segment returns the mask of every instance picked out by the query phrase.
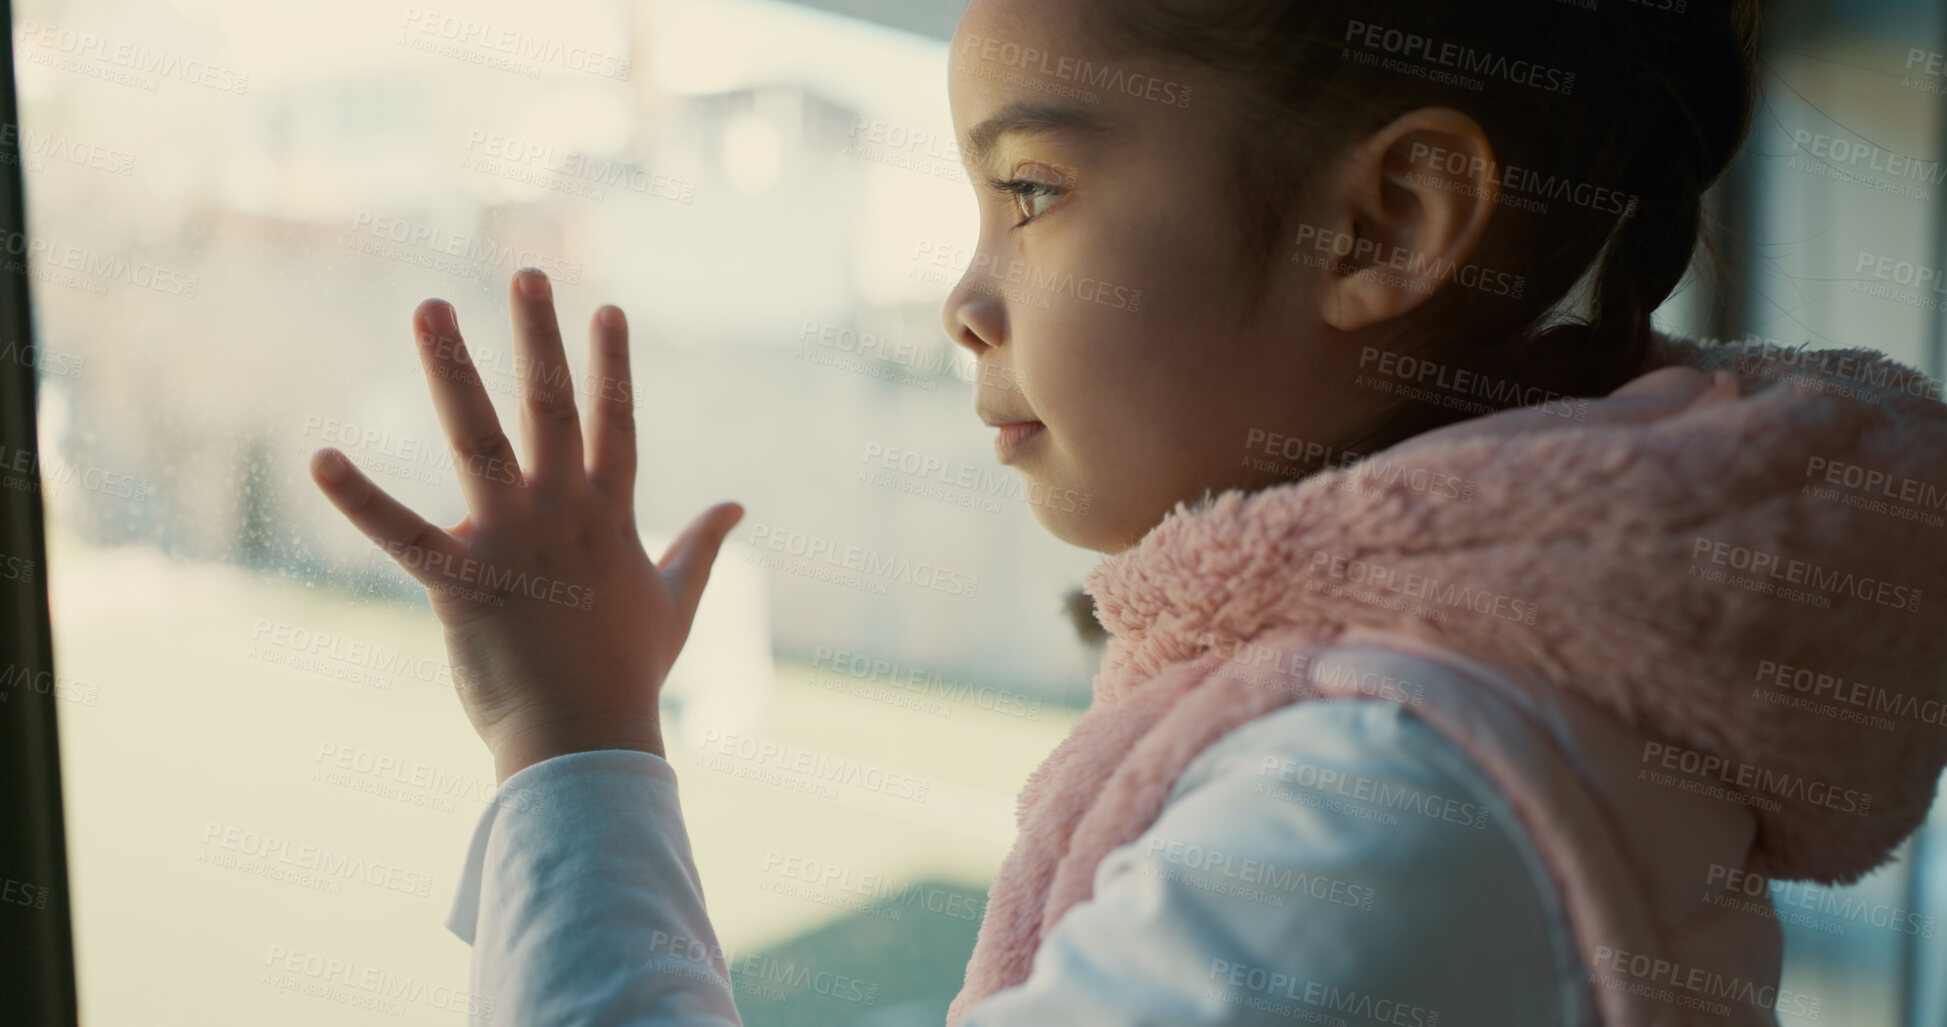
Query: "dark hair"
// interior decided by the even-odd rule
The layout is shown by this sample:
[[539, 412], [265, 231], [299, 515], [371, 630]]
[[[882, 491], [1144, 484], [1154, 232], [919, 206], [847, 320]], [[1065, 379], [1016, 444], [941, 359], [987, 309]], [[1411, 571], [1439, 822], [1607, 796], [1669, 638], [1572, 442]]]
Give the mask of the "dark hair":
[[[1674, 4], [1563, 0], [1089, 0], [1084, 21], [1113, 54], [1160, 55], [1217, 70], [1234, 86], [1222, 107], [1234, 124], [1234, 197], [1251, 257], [1262, 269], [1250, 302], [1260, 302], [1290, 228], [1292, 190], [1331, 154], [1410, 110], [1447, 106], [1470, 114], [1486, 131], [1497, 164], [1632, 198], [1620, 214], [1611, 205], [1550, 201], [1545, 215], [1506, 206], [1495, 211], [1474, 259], [1482, 266], [1520, 271], [1523, 295], [1483, 303], [1460, 288], [1441, 288], [1398, 326], [1400, 349], [1519, 388], [1502, 393], [1603, 396], [1649, 368], [1653, 336], [1649, 317], [1674, 291], [1691, 265], [1703, 225], [1703, 195], [1727, 169], [1749, 130], [1755, 104], [1760, 11], [1757, 0], [1693, 0]], [[1445, 70], [1407, 56], [1388, 67], [1386, 48], [1370, 49], [1354, 26], [1376, 26], [1423, 42], [1476, 63], [1478, 90], [1408, 72]], [[1470, 414], [1408, 399], [1337, 451], [1368, 454]], [[1071, 594], [1067, 608], [1086, 638], [1103, 638], [1085, 593]], [[1586, 318], [1556, 316], [1559, 306], [1593, 268]], [[1545, 80], [1493, 74], [1502, 60], [1550, 69]]]

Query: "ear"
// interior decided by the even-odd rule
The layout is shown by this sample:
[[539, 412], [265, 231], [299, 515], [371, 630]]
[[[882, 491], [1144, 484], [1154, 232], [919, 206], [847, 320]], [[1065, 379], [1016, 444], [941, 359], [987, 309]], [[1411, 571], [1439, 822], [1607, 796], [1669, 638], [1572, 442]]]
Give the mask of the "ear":
[[1353, 147], [1328, 182], [1319, 224], [1299, 234], [1301, 262], [1322, 270], [1320, 308], [1325, 320], [1340, 331], [1352, 332], [1402, 316], [1422, 304], [1442, 286], [1455, 283], [1482, 238], [1498, 199], [1498, 167], [1485, 132], [1473, 118], [1452, 108], [1421, 108], [1404, 115]]

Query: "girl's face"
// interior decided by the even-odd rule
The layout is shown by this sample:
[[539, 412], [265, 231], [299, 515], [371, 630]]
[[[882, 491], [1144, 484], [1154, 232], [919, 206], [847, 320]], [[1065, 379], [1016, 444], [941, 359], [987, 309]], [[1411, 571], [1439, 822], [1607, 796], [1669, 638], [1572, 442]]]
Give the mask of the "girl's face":
[[1328, 446], [1377, 406], [1376, 392], [1351, 387], [1358, 352], [1322, 330], [1316, 272], [1307, 275], [1289, 247], [1275, 254], [1265, 301], [1247, 316], [1247, 290], [1264, 269], [1246, 256], [1231, 173], [1237, 139], [1227, 112], [1227, 84], [1177, 63], [1108, 55], [1086, 34], [1070, 4], [1038, 0], [972, 0], [951, 46], [949, 95], [963, 158], [978, 196], [981, 229], [977, 252], [943, 309], [947, 332], [979, 358], [976, 410], [986, 423], [1040, 422], [1013, 445], [997, 439], [1001, 459], [1021, 472], [1038, 521], [1066, 542], [1112, 554], [1133, 545], [1180, 502], [1194, 502], [1205, 493], [1285, 481], [1262, 452], [1267, 438], [1299, 439]]

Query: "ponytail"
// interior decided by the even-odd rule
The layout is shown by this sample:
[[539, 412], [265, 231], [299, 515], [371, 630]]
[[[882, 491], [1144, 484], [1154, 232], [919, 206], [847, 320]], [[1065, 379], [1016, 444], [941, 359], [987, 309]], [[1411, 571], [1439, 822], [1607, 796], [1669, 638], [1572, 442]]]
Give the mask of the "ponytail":
[[1601, 251], [1594, 281], [1590, 320], [1546, 327], [1514, 343], [1504, 366], [1519, 380], [1549, 383], [1565, 395], [1602, 396], [1647, 370], [1654, 336], [1651, 316], [1675, 292], [1689, 270], [1704, 229], [1704, 195], [1726, 171], [1748, 131], [1755, 106], [1759, 8], [1754, 1], [1712, 4], [1719, 16], [1674, 45], [1664, 54], [1677, 65], [1639, 64], [1637, 77], [1652, 88], [1659, 102], [1637, 131], [1620, 131], [1629, 153], [1621, 179], [1636, 190]]

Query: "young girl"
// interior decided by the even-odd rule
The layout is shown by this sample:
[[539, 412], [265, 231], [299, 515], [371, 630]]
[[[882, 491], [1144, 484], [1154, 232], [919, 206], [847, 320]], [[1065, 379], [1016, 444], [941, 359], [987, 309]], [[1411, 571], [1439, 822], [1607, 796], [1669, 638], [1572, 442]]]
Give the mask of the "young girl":
[[[980, 255], [946, 304], [946, 330], [980, 359], [977, 415], [999, 430], [998, 457], [1039, 486], [1093, 497], [1035, 509], [1057, 537], [1109, 554], [1086, 585], [1109, 640], [1090, 709], [1022, 790], [1019, 840], [997, 876], [954, 1024], [1755, 1024], [1822, 1015], [1824, 996], [1783, 988], [1769, 881], [1851, 882], [1876, 867], [1925, 818], [1947, 750], [1940, 723], [1947, 547], [1924, 517], [1899, 515], [1917, 491], [1947, 489], [1947, 424], [1933, 383], [1875, 355], [1696, 345], [1655, 334], [1648, 321], [1691, 264], [1703, 196], [1739, 148], [1753, 109], [1754, 13], [1743, 4], [1481, 0], [972, 0], [951, 49], [952, 112], [981, 206]], [[709, 509], [653, 564], [636, 539], [627, 326], [613, 306], [594, 317], [591, 370], [605, 382], [582, 430], [565, 391], [527, 391], [518, 459], [467, 359], [450, 306], [429, 300], [414, 317], [438, 412], [461, 464], [471, 516], [450, 532], [428, 525], [327, 449], [313, 469], [329, 499], [433, 591], [469, 716], [495, 757], [503, 796], [481, 817], [448, 926], [473, 945], [474, 984], [503, 1024], [738, 1023], [663, 749], [656, 700], [738, 506]], [[566, 365], [546, 278], [529, 270], [512, 289], [516, 336], [539, 376]], [[592, 604], [550, 602], [557, 584], [592, 591]]]

